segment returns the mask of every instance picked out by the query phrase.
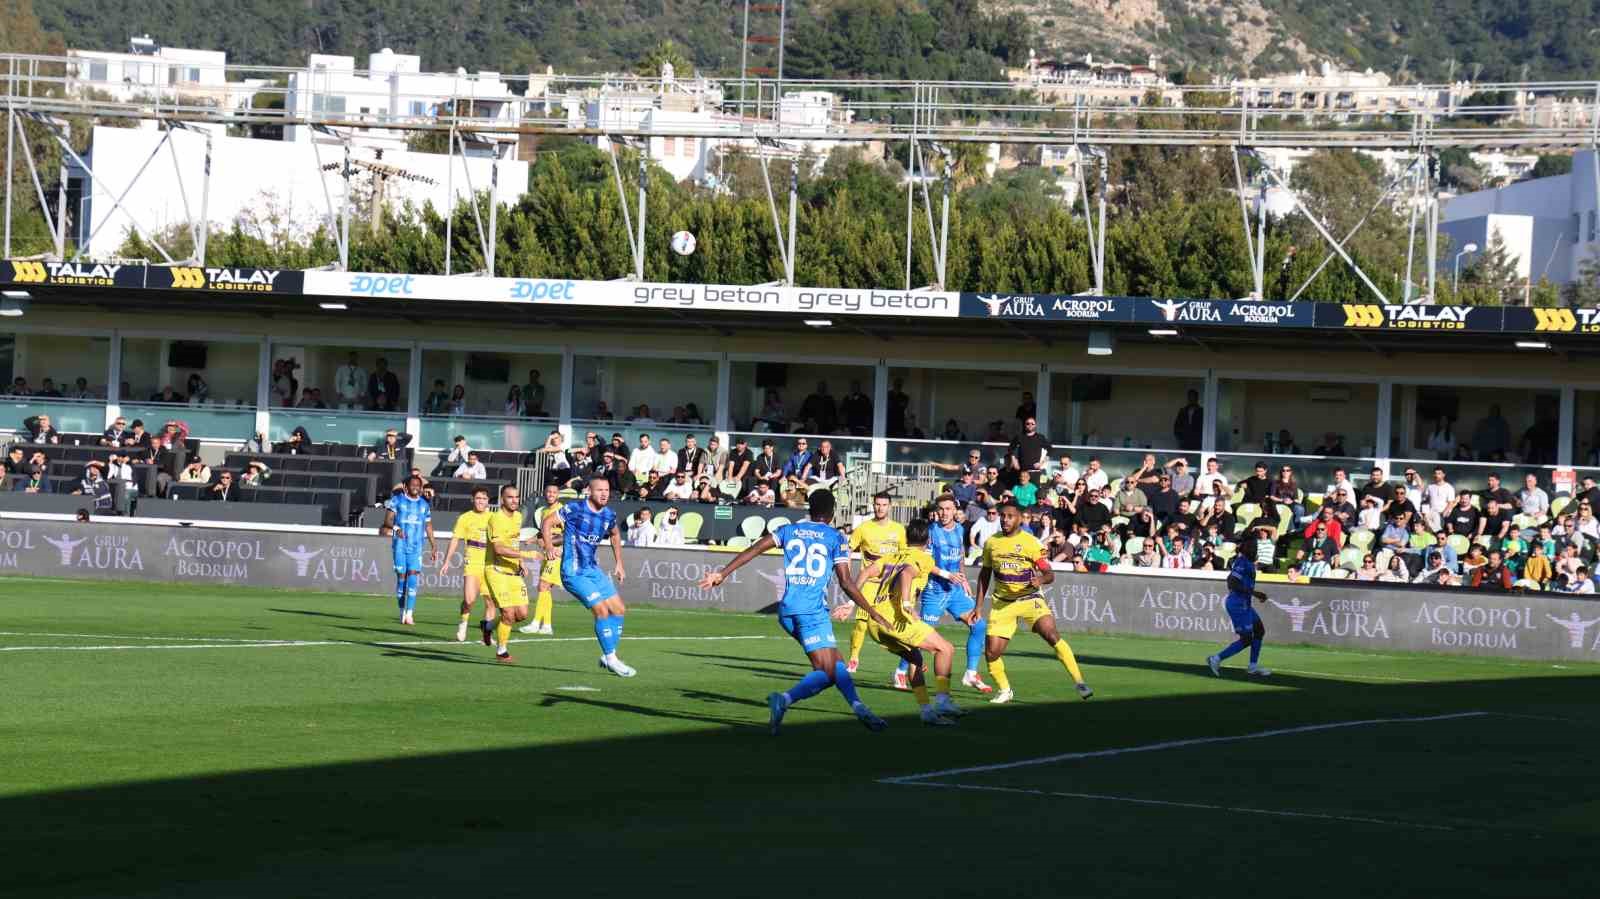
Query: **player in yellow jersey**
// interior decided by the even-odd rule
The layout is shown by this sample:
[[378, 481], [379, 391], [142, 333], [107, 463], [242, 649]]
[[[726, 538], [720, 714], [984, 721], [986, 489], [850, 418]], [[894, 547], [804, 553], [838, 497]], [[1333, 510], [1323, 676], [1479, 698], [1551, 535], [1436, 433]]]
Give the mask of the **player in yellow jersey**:
[[[867, 569], [881, 581], [873, 607], [889, 626], [869, 621], [868, 633], [872, 640], [908, 663], [908, 687], [915, 693], [923, 723], [947, 727], [965, 713], [949, 697], [949, 688], [954, 652], [952, 645], [930, 625], [921, 619], [918, 600], [937, 564], [928, 550], [929, 526], [925, 519], [915, 519], [904, 529], [908, 547], [879, 560]], [[935, 699], [931, 703], [927, 688], [923, 650], [932, 653], [936, 690]], [[834, 612], [842, 622], [848, 616], [850, 607], [841, 605]]]
[[[487, 555], [490, 493], [487, 487], [479, 486], [472, 491], [473, 509], [462, 514], [456, 521], [449, 546], [440, 567], [441, 579], [448, 574], [451, 559], [455, 558], [458, 548], [463, 551], [463, 596], [456, 638], [456, 642], [464, 642], [471, 611], [480, 591]], [[488, 634], [498, 616], [492, 601], [485, 595], [482, 631], [488, 644]]]
[[1036, 538], [1021, 527], [1023, 516], [1019, 506], [1009, 499], [1000, 506], [1001, 532], [990, 537], [983, 547], [976, 608], [962, 619], [971, 625], [981, 618], [992, 585], [993, 607], [988, 616], [988, 632], [985, 656], [998, 690], [991, 703], [999, 704], [1011, 701], [1014, 695], [1001, 658], [1020, 623], [1028, 626], [1050, 646], [1073, 680], [1081, 698], [1088, 699], [1094, 694], [1085, 682], [1070, 646], [1060, 638], [1052, 612], [1040, 594], [1040, 587], [1053, 582], [1054, 576], [1043, 547]]
[[[544, 559], [538, 583], [538, 590], [531, 621], [519, 629], [520, 633], [552, 635], [553, 588], [560, 584], [561, 555], [560, 550], [564, 528], [563, 522], [557, 517], [554, 532], [556, 552], [550, 557]], [[541, 527], [547, 515], [559, 512], [563, 504], [561, 500], [561, 488], [557, 483], [546, 484], [544, 492], [544, 504], [535, 511], [534, 527]]]
[[[858, 585], [868, 602], [875, 602], [880, 585], [880, 575], [869, 574], [875, 562], [903, 550], [906, 546], [904, 526], [890, 519], [891, 499], [888, 493], [879, 493], [873, 497], [873, 517], [855, 527], [852, 532], [849, 548], [862, 554], [862, 567]], [[868, 634], [869, 620], [864, 610], [857, 610], [855, 624], [852, 632], [847, 670], [853, 674], [857, 669], [862, 646]]]
[[497, 660], [503, 662], [513, 661], [506, 646], [513, 626], [528, 617], [528, 598], [525, 577], [528, 572], [521, 547], [522, 521], [518, 488], [513, 484], [506, 484], [500, 490], [500, 508], [491, 516], [488, 528], [489, 548], [484, 580], [490, 596], [501, 612], [495, 630]]

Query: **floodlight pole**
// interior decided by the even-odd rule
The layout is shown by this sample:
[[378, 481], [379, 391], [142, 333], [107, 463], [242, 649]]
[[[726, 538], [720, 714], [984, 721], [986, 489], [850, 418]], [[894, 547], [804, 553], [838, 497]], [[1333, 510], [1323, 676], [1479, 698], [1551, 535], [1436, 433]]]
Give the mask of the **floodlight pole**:
[[791, 167], [789, 191], [789, 207], [786, 262], [786, 286], [794, 286], [796, 261], [797, 195], [798, 187], [799, 161], [796, 159], [791, 161]]
[[485, 252], [488, 276], [495, 277], [495, 257], [497, 245], [497, 227], [498, 149], [491, 162], [491, 181], [489, 193], [489, 226]]
[[[4, 230], [3, 253], [5, 258], [11, 258], [12, 195], [13, 191], [13, 141], [15, 125], [14, 115], [9, 97], [8, 96], [6, 110], [6, 157], [5, 166], [6, 180], [4, 202]], [[10, 66], [15, 67], [14, 59]]]
[[635, 276], [638, 281], [644, 281], [645, 261], [645, 232], [646, 228], [648, 180], [646, 154], [641, 148], [638, 161], [638, 202], [637, 235], [635, 243]]
[[447, 177], [446, 181], [447, 193], [446, 198], [444, 264], [446, 276], [451, 276], [452, 270], [453, 214], [456, 204], [453, 188], [454, 155], [455, 143], [455, 125], [452, 120], [447, 137]]

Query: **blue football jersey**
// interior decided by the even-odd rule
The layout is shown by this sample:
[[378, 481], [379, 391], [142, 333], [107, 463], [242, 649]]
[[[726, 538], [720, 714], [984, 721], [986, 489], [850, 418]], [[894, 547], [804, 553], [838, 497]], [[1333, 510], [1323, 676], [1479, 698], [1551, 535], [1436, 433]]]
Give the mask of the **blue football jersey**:
[[[963, 530], [959, 524], [955, 525], [948, 529], [938, 524], [933, 524], [929, 530], [928, 550], [934, 559], [938, 570], [954, 574], [961, 570], [963, 555]], [[930, 580], [930, 587], [938, 580]]]
[[394, 524], [397, 530], [394, 541], [420, 547], [425, 541], [427, 528], [431, 521], [431, 505], [426, 498], [420, 495], [414, 499], [402, 493], [391, 497], [384, 505], [394, 513]]
[[1230, 588], [1229, 599], [1241, 597], [1248, 601], [1251, 597], [1255, 589], [1257, 570], [1253, 560], [1248, 558], [1242, 553], [1238, 553], [1234, 557], [1229, 570], [1230, 580], [1237, 578], [1243, 588], [1243, 594]]
[[564, 526], [564, 549], [562, 553], [561, 570], [567, 573], [596, 569], [596, 549], [601, 542], [608, 539], [617, 527], [617, 517], [609, 506], [595, 511], [586, 498], [566, 503], [558, 513]]
[[785, 589], [779, 605], [779, 614], [796, 614], [827, 609], [827, 591], [834, 568], [838, 562], [847, 562], [849, 558], [848, 539], [832, 526], [812, 521], [804, 521], [780, 527], [773, 535], [783, 555], [784, 563]]

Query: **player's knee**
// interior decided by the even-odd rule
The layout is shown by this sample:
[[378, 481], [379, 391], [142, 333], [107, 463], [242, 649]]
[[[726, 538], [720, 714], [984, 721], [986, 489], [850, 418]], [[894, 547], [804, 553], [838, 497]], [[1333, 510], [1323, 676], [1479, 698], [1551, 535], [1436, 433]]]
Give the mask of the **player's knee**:
[[1257, 640], [1261, 639], [1265, 636], [1266, 630], [1264, 624], [1258, 616], [1253, 625], [1252, 632], [1252, 637]]

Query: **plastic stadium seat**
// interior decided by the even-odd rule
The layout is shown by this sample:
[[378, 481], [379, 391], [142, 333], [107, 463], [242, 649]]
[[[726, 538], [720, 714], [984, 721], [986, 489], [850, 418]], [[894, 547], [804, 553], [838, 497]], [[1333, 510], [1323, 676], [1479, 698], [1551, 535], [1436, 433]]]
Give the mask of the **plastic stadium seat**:
[[1395, 555], [1392, 550], [1385, 548], [1378, 551], [1375, 557], [1375, 563], [1377, 568], [1380, 572], [1387, 571], [1390, 559]]
[[1483, 546], [1486, 550], [1494, 548], [1494, 543], [1491, 537], [1487, 535], [1478, 535], [1472, 542], [1478, 545]]
[[732, 550], [741, 550], [749, 548], [753, 541], [748, 537], [741, 535], [734, 537], [728, 541], [727, 547]]
[[1121, 537], [1114, 533], [1109, 536], [1109, 550], [1113, 556], [1120, 556], [1123, 545], [1123, 541]]
[[1287, 505], [1279, 505], [1279, 513], [1277, 533], [1281, 535], [1288, 533], [1292, 524], [1293, 513], [1292, 508]]
[[759, 539], [766, 532], [766, 521], [762, 516], [752, 515], [744, 518], [740, 525], [741, 534], [751, 543]]
[[786, 517], [778, 516], [771, 519], [767, 522], [766, 533], [774, 533], [780, 528], [791, 524], [791, 520]]
[[1138, 537], [1130, 537], [1124, 544], [1122, 548], [1126, 555], [1131, 556], [1137, 555], [1143, 551], [1145, 547], [1145, 542], [1144, 538]]
[[1349, 547], [1342, 551], [1339, 555], [1337, 564], [1339, 569], [1353, 572], [1361, 567], [1366, 553], [1359, 548]]
[[1324, 500], [1323, 494], [1312, 494], [1305, 497], [1304, 503], [1307, 516], [1313, 517], [1319, 512]]
[[1347, 579], [1351, 576], [1351, 572], [1341, 568], [1333, 568], [1324, 576], [1331, 579]]
[[1474, 492], [1470, 497], [1472, 507], [1482, 512], [1482, 496]]
[[1244, 484], [1239, 484], [1234, 486], [1233, 491], [1233, 498], [1230, 502], [1230, 504], [1236, 504], [1244, 502]]
[[1114, 529], [1119, 529], [1128, 524], [1130, 519], [1126, 516], [1118, 515], [1111, 518], [1111, 524]]
[[1217, 557], [1225, 561], [1229, 561], [1237, 552], [1237, 544], [1231, 541], [1222, 543], [1216, 550]]
[[1514, 582], [1512, 587], [1537, 592], [1543, 590], [1542, 585], [1537, 581], [1527, 578], [1521, 578]]
[[1409, 544], [1412, 548], [1419, 549], [1424, 549], [1436, 545], [1437, 539], [1431, 534], [1424, 533], [1418, 534], [1413, 533], [1409, 540]]
[[1350, 544], [1364, 551], [1369, 549], [1373, 544], [1376, 535], [1370, 530], [1363, 528], [1358, 528], [1350, 534], [1349, 541]]
[[1246, 503], [1238, 506], [1235, 511], [1236, 527], [1236, 533], [1240, 532], [1251, 522], [1261, 516], [1261, 508], [1258, 504]]
[[696, 543], [704, 523], [704, 519], [702, 513], [690, 511], [680, 515], [679, 524], [686, 543]]
[[1448, 536], [1446, 543], [1460, 556], [1465, 555], [1470, 549], [1471, 543], [1466, 536], [1458, 534]]
[[1551, 503], [1550, 512], [1552, 517], [1558, 517], [1567, 506], [1571, 504], [1572, 498], [1566, 495], [1556, 497]]

